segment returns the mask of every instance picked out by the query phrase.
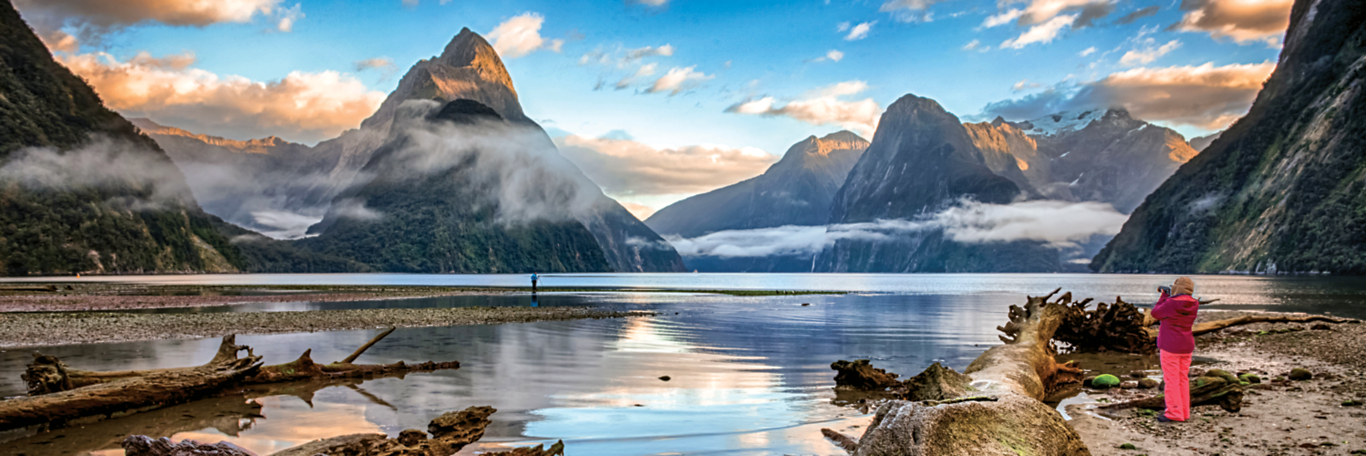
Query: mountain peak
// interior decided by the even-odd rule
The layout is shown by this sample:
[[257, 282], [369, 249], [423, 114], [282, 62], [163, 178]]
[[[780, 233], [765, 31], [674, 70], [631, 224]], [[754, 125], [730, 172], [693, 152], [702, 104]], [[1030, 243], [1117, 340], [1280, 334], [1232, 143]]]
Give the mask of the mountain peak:
[[449, 42], [435, 62], [457, 68], [469, 67], [476, 70], [481, 78], [489, 82], [496, 82], [506, 86], [515, 93], [511, 78], [496, 51], [482, 36], [465, 27]]

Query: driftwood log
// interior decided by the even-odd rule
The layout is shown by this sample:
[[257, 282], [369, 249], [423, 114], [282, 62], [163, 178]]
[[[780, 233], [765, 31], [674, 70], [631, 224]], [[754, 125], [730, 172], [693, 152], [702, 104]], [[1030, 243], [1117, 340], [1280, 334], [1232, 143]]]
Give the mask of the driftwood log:
[[[1068, 304], [1063, 322], [1053, 339], [1064, 344], [1063, 350], [1080, 353], [1119, 352], [1136, 353], [1152, 353], [1156, 351], [1156, 342], [1159, 322], [1148, 313], [1117, 297], [1113, 304], [1099, 303], [1092, 309], [1088, 309], [1091, 298]], [[1358, 320], [1311, 315], [1265, 314], [1261, 315], [1247, 315], [1235, 318], [1197, 323], [1192, 329], [1192, 333], [1197, 336], [1236, 326], [1258, 323], [1301, 323], [1316, 322], [1339, 323], [1358, 323]], [[1202, 305], [1212, 303], [1218, 300], [1201, 300]]]
[[879, 407], [873, 421], [859, 440], [828, 429], [821, 432], [857, 456], [898, 455], [951, 455], [972, 456], [995, 455], [1090, 455], [1089, 451], [1076, 433], [1054, 409], [1040, 401], [1048, 392], [1067, 384], [1081, 382], [1081, 371], [1075, 364], [1058, 364], [1051, 343], [1054, 333], [1063, 322], [1070, 296], [1065, 295], [1055, 302], [1048, 302], [1056, 291], [1046, 296], [1028, 298], [1025, 307], [1011, 306], [1011, 322], [1000, 329], [1007, 334], [1005, 345], [993, 347], [982, 354], [961, 375], [941, 365], [903, 383], [908, 397], [917, 397], [919, 401], [891, 400]]
[[[492, 421], [488, 418], [497, 410], [486, 405], [444, 414], [430, 422], [426, 432], [414, 429], [403, 430], [395, 439], [382, 434], [352, 434], [314, 441], [280, 451], [270, 456], [449, 456], [482, 438]], [[131, 435], [122, 441], [126, 456], [253, 456], [250, 452], [227, 442], [207, 444], [186, 440], [176, 443], [167, 438], [154, 439], [141, 435]], [[528, 456], [564, 456], [564, 445], [561, 440], [547, 449], [542, 445], [530, 448], [517, 448], [503, 452], [483, 453], [491, 455]]]
[[[1233, 413], [1241, 411], [1244, 388], [1245, 384], [1236, 376], [1222, 370], [1214, 369], [1192, 380], [1190, 390], [1190, 403], [1192, 407], [1202, 405], [1217, 404], [1226, 411]], [[1165, 396], [1160, 394], [1152, 397], [1119, 403], [1107, 404], [1098, 407], [1104, 411], [1115, 411], [1133, 408], [1155, 410], [1165, 409]]]
[[[30, 396], [0, 402], [0, 431], [43, 423], [50, 429], [63, 427], [73, 420], [91, 421], [118, 413], [144, 411], [211, 396], [231, 386], [394, 375], [460, 368], [458, 362], [430, 362], [409, 365], [401, 361], [390, 364], [352, 364], [354, 360], [370, 347], [392, 332], [392, 328], [372, 339], [341, 362], [320, 365], [312, 360], [310, 348], [294, 361], [275, 365], [263, 365], [250, 347], [236, 345], [234, 335], [225, 336], [215, 357], [206, 365], [183, 368], [117, 371], [88, 371], [72, 369], [56, 357], [35, 353], [33, 362], [21, 376], [26, 383]], [[247, 357], [237, 357], [239, 351], [247, 351]]]

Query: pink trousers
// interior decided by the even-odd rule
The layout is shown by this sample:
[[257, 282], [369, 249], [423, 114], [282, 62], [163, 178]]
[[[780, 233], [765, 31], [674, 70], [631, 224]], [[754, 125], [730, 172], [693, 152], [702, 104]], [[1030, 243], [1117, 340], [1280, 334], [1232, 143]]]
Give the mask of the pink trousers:
[[1165, 385], [1164, 391], [1166, 406], [1165, 416], [1169, 419], [1175, 421], [1187, 421], [1190, 417], [1189, 368], [1191, 364], [1192, 354], [1178, 354], [1165, 351], [1160, 351], [1160, 359]]

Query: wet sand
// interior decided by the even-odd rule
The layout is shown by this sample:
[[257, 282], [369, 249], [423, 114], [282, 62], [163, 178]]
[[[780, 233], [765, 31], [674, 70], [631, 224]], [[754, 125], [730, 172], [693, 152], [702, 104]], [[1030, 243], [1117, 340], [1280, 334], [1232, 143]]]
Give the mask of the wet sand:
[[176, 339], [218, 337], [230, 334], [266, 334], [348, 330], [373, 328], [477, 325], [599, 318], [617, 318], [654, 315], [649, 312], [624, 312], [585, 307], [467, 307], [461, 308], [377, 309], [282, 312], [153, 314], [109, 312], [0, 313], [0, 348], [84, 344], [163, 339]]
[[[1366, 454], [1366, 407], [1342, 405], [1347, 400], [1366, 402], [1366, 384], [1361, 381], [1366, 362], [1366, 324], [1336, 324], [1325, 330], [1312, 330], [1313, 324], [1261, 323], [1232, 328], [1197, 338], [1197, 355], [1214, 358], [1219, 361], [1194, 368], [1256, 373], [1264, 382], [1247, 388], [1240, 413], [1229, 413], [1214, 405], [1194, 407], [1191, 420], [1183, 423], [1158, 423], [1153, 416], [1142, 416], [1136, 411], [1123, 411], [1109, 418], [1090, 412], [1086, 404], [1069, 405], [1066, 410], [1074, 419], [1070, 422], [1095, 455], [1295, 455], [1310, 454], [1333, 455]], [[1158, 393], [1154, 390], [1112, 390], [1107, 393], [1089, 393], [1090, 399], [1128, 400]], [[1314, 379], [1295, 382], [1284, 378], [1295, 367], [1311, 370]], [[1202, 311], [1202, 319], [1231, 318], [1238, 313]], [[1134, 445], [1135, 449], [1120, 449], [1125, 443]], [[1276, 332], [1294, 328], [1303, 328], [1292, 332]]]
[[331, 302], [360, 301], [479, 294], [509, 293], [513, 291], [487, 290], [462, 287], [370, 286], [323, 286], [309, 287], [287, 286], [197, 286], [102, 283], [59, 283], [33, 285], [17, 284], [0, 286], [0, 312], [48, 312], [184, 308], [280, 302]]

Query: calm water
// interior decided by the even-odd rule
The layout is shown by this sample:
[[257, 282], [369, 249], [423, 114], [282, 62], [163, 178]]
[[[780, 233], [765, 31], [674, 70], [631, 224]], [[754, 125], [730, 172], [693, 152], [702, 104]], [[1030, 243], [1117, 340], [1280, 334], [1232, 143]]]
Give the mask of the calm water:
[[[129, 432], [209, 441], [230, 440], [262, 455], [316, 438], [359, 432], [397, 433], [406, 428], [422, 429], [436, 415], [474, 405], [492, 405], [499, 410], [484, 442], [520, 444], [564, 439], [571, 454], [618, 455], [673, 454], [844, 454], [820, 436], [820, 427], [841, 429], [866, 423], [868, 417], [846, 404], [853, 398], [835, 396], [830, 363], [838, 359], [870, 358], [892, 371], [911, 376], [936, 359], [960, 371], [986, 347], [999, 343], [994, 327], [1005, 322], [1007, 305], [1023, 303], [1025, 293], [1042, 294], [1057, 287], [1110, 301], [1116, 294], [1141, 305], [1156, 298], [1149, 290], [1173, 277], [1148, 275], [915, 275], [607, 274], [603, 275], [553, 275], [543, 278], [543, 286], [703, 289], [803, 289], [854, 291], [847, 295], [744, 297], [681, 293], [554, 293], [538, 296], [537, 305], [585, 305], [658, 311], [659, 317], [459, 327], [400, 329], [365, 354], [360, 362], [460, 360], [459, 370], [344, 384], [303, 384], [258, 390], [96, 424], [80, 429], [18, 438], [6, 448], [28, 454], [76, 454], [116, 448], [118, 439]], [[1196, 277], [1200, 297], [1223, 299], [1214, 307], [1311, 311], [1366, 318], [1366, 283], [1356, 278]], [[139, 369], [193, 365], [212, 357], [217, 340], [176, 340], [38, 348], [82, 369]], [[520, 286], [525, 276], [370, 275], [244, 275], [99, 278], [155, 283], [467, 285]], [[319, 362], [341, 359], [377, 331], [340, 332], [238, 337], [272, 363], [289, 361], [309, 347]], [[201, 309], [196, 311], [266, 311], [379, 307], [439, 307], [481, 305], [532, 305], [529, 295], [498, 295], [349, 303], [284, 303]], [[33, 349], [0, 351], [0, 395], [22, 394], [19, 376]], [[246, 406], [253, 398], [261, 409]]]

